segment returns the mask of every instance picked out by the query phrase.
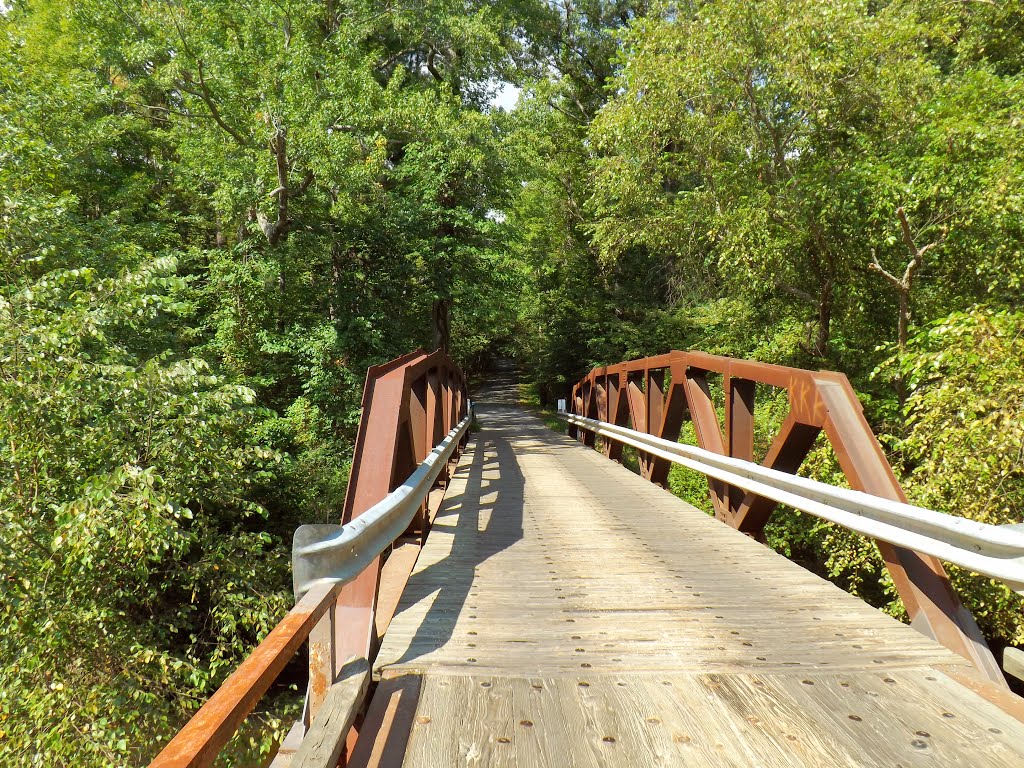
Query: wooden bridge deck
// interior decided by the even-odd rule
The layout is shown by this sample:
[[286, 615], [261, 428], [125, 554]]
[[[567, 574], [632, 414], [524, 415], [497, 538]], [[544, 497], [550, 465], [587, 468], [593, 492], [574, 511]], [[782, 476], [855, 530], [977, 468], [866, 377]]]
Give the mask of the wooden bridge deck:
[[353, 759], [353, 765], [464, 766], [1011, 766], [1024, 766], [1024, 725], [964, 686], [965, 660], [578, 443], [547, 430], [539, 420], [509, 405], [485, 404], [478, 410], [481, 427], [464, 454], [374, 664], [379, 683]]

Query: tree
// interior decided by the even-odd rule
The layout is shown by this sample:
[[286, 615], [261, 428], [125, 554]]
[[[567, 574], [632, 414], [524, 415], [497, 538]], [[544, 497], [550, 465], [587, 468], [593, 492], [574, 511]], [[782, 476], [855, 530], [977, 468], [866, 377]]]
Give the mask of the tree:
[[[907, 402], [908, 426], [907, 437], [896, 445], [910, 470], [905, 485], [913, 502], [989, 524], [1018, 524], [1024, 516], [1024, 317], [1017, 311], [977, 306], [930, 323], [908, 339], [908, 355], [903, 358], [902, 370], [912, 390]], [[988, 636], [1004, 643], [1024, 646], [1024, 600], [1005, 585], [953, 567], [954, 584]]]
[[[896, 212], [899, 219], [903, 240], [910, 254], [910, 258], [905, 267], [902, 276], [898, 277], [884, 268], [878, 260], [876, 253], [872, 253], [872, 261], [867, 267], [880, 275], [895, 288], [899, 298], [897, 349], [901, 356], [905, 354], [909, 337], [909, 331], [911, 316], [911, 296], [915, 275], [924, 263], [924, 256], [930, 250], [941, 244], [940, 240], [919, 247], [916, 242], [904, 209], [900, 207]], [[906, 390], [903, 376], [898, 376], [897, 381], [897, 391], [901, 408], [904, 404], [906, 399]]]
[[616, 259], [631, 246], [660, 250], [679, 268], [682, 283], [702, 279], [694, 268], [711, 260], [721, 291], [757, 292], [798, 317], [812, 310], [804, 352], [819, 357], [833, 357], [834, 323], [854, 309], [851, 287], [861, 266], [854, 257], [866, 247], [858, 224], [890, 189], [868, 187], [872, 158], [910, 126], [922, 97], [935, 87], [936, 71], [916, 54], [916, 26], [896, 7], [872, 13], [861, 3], [784, 3], [750, 4], [723, 2], [676, 8], [634, 26], [626, 38], [626, 65], [615, 82], [616, 96], [593, 125], [592, 136], [602, 155], [597, 166], [595, 239], [606, 259]]

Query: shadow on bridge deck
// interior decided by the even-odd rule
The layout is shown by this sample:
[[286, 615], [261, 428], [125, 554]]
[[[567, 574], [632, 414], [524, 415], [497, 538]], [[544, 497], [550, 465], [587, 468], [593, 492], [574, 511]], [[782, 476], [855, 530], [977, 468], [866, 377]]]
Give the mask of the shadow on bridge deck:
[[[473, 438], [473, 449], [467, 452], [468, 462], [462, 462], [454, 475], [453, 484], [459, 486], [457, 494], [451, 492], [433, 522], [430, 536], [437, 544], [443, 538], [449, 546], [433, 548], [423, 553], [414, 577], [406, 587], [398, 614], [415, 604], [429, 600], [429, 606], [415, 630], [407, 649], [393, 664], [399, 665], [443, 647], [451, 640], [458, 619], [466, 605], [478, 566], [522, 539], [523, 502], [524, 482], [515, 453], [507, 441], [494, 439], [493, 432], [483, 432]], [[496, 420], [516, 419], [514, 413], [493, 414]], [[435, 551], [441, 555], [437, 560], [431, 557]]]

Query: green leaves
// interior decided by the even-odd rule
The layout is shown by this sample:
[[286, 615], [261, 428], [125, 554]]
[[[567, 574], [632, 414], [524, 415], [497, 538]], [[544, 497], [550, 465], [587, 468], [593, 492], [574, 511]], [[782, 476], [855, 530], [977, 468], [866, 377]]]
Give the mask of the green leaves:
[[[157, 259], [135, 271], [98, 279], [92, 268], [52, 272], [7, 298], [0, 328], [0, 442], [5, 448], [0, 504], [2, 571], [22, 578], [4, 583], [3, 620], [9, 630], [0, 641], [4, 661], [19, 659], [3, 683], [0, 711], [9, 718], [0, 750], [22, 755], [43, 751], [53, 763], [74, 757], [100, 764], [134, 761], [149, 753], [180, 715], [167, 694], [181, 684], [187, 659], [199, 691], [217, 679], [216, 654], [235, 660], [252, 634], [279, 613], [283, 599], [269, 600], [284, 569], [279, 556], [268, 557], [268, 540], [244, 532], [245, 518], [260, 511], [245, 480], [274, 460], [273, 454], [245, 447], [254, 414], [252, 390], [227, 384], [201, 359], [173, 359], [166, 353], [141, 361], [132, 353], [142, 337], [158, 333], [168, 303], [166, 291], [180, 289], [172, 259]], [[221, 649], [212, 657], [179, 648], [174, 655], [165, 650], [202, 616], [233, 615], [244, 608], [248, 627], [205, 637]], [[222, 571], [234, 560], [247, 562], [246, 597], [221, 605], [202, 595], [224, 578], [203, 576], [198, 566], [205, 562]], [[118, 709], [118, 727], [76, 728], [77, 738], [63, 736], [64, 723]], [[140, 688], [154, 697], [142, 708], [123, 699]], [[157, 653], [169, 663], [167, 674], [151, 680]], [[154, 718], [163, 719], [163, 728], [142, 727]], [[175, 606], [172, 595], [192, 595]]]
[[[908, 469], [906, 489], [914, 502], [991, 524], [1018, 524], [1024, 517], [1024, 326], [1024, 318], [1018, 313], [981, 306], [962, 312], [953, 313], [921, 330], [913, 340], [902, 366], [914, 389], [907, 404], [908, 435], [896, 445]], [[1006, 587], [953, 568], [954, 582], [988, 634], [1014, 644], [1024, 643], [1022, 599]]]

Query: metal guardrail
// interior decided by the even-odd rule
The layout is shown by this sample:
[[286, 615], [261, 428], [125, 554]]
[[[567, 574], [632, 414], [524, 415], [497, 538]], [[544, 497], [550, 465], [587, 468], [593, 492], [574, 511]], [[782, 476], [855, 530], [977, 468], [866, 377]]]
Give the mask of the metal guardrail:
[[699, 448], [670, 441], [624, 427], [567, 413], [560, 413], [570, 424], [686, 467], [732, 486], [819, 517], [871, 538], [930, 555], [980, 574], [1002, 581], [1019, 593], [1024, 594], [1024, 527], [1015, 525], [991, 525], [849, 489], [840, 488]]
[[407, 480], [377, 504], [345, 525], [325, 524], [301, 525], [294, 534], [292, 553], [293, 587], [297, 603], [309, 591], [320, 585], [345, 584], [351, 581], [400, 536], [406, 531], [419, 509], [423, 499], [434, 485], [471, 423], [472, 410], [470, 405], [469, 412], [432, 451]]

